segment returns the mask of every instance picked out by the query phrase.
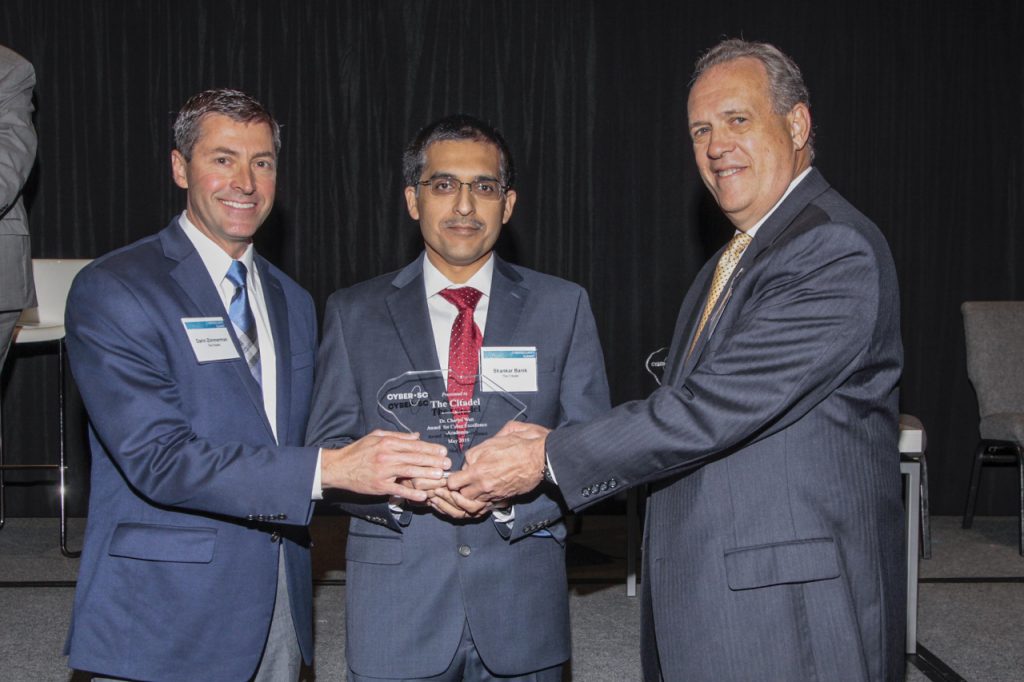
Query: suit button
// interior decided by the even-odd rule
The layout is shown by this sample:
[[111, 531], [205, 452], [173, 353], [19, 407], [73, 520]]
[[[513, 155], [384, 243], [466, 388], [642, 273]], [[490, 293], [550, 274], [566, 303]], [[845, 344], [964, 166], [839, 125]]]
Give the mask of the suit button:
[[589, 497], [590, 496], [590, 492], [589, 488], [585, 488], [581, 489], [581, 495], [585, 497]]
[[458, 552], [462, 557], [466, 557], [470, 556], [471, 552], [471, 548], [467, 545], [460, 545], [458, 548]]
[[280, 533], [279, 533], [275, 531], [271, 534], [270, 538], [273, 543], [275, 543], [279, 542], [281, 538]]
[[254, 521], [256, 517], [252, 514], [250, 514], [245, 518], [249, 521]]
[[608, 483], [608, 488], [613, 489], [617, 487], [617, 481], [615, 478], [611, 478]]
[[283, 513], [279, 513], [276, 517], [277, 520], [285, 520], [287, 519], [287, 515]]

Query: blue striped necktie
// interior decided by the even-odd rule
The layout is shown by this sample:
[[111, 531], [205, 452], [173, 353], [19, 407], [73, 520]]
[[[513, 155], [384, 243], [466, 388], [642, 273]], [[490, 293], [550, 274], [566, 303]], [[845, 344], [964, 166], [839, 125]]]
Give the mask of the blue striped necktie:
[[245, 359], [252, 374], [256, 381], [261, 384], [261, 370], [257, 328], [249, 301], [246, 281], [247, 275], [247, 269], [241, 261], [233, 260], [226, 277], [236, 288], [229, 305], [229, 316], [235, 328]]

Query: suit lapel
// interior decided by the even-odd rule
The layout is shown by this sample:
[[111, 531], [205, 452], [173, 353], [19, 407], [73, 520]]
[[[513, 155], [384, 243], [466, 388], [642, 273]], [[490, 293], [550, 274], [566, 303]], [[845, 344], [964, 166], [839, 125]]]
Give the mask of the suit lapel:
[[[494, 253], [495, 264], [492, 279], [483, 346], [497, 346], [508, 345], [515, 336], [530, 291], [523, 285], [521, 275]], [[483, 391], [482, 382], [478, 382], [475, 394], [480, 398], [481, 405], [480, 416], [486, 415], [494, 402], [506, 400], [491, 391]], [[464, 444], [466, 450], [473, 445], [475, 431], [470, 430]], [[504, 424], [489, 424], [491, 430], [495, 431]]]
[[666, 365], [666, 371], [664, 385], [676, 385], [681, 382], [682, 374], [687, 358], [686, 354], [692, 342], [692, 338], [701, 307], [713, 276], [714, 268], [720, 253], [718, 253], [703, 266], [688, 291], [681, 306], [671, 344], [671, 349]]
[[[283, 289], [278, 279], [271, 274], [268, 261], [258, 256], [255, 261], [258, 267], [268, 319], [272, 331], [275, 350], [276, 370], [277, 415], [266, 415], [266, 417], [275, 419], [277, 424], [277, 443], [289, 443], [289, 420], [278, 417], [290, 413], [291, 389], [291, 365], [292, 355], [290, 345], [290, 326], [288, 320], [287, 304]], [[262, 395], [259, 401], [262, 405]]]
[[[183, 231], [175, 218], [159, 235], [166, 256], [177, 263], [168, 273], [195, 307], [191, 317], [219, 317], [223, 319], [236, 348], [240, 348], [233, 326], [203, 261]], [[264, 423], [271, 435], [270, 425], [267, 421], [259, 385], [251, 374], [246, 363], [241, 361], [226, 361], [253, 406], [263, 418]]]
[[386, 298], [388, 310], [403, 347], [414, 370], [428, 370], [439, 369], [438, 357], [426, 302], [422, 271], [422, 254], [421, 257], [399, 272], [391, 284], [396, 288]]
[[514, 269], [494, 254], [495, 260], [486, 325], [486, 329], [483, 346], [506, 345], [513, 336], [519, 323], [529, 292], [522, 282], [522, 277]]
[[798, 214], [813, 200], [828, 189], [829, 185], [817, 170], [812, 168], [809, 174], [801, 181], [763, 224], [739, 261], [692, 353], [686, 354], [693, 341], [692, 336], [707, 295], [717, 262], [726, 247], [719, 250], [705, 265], [687, 295], [681, 308], [672, 345], [670, 378], [667, 384], [680, 385], [696, 365], [715, 327], [731, 300], [734, 288], [740, 279], [774, 244], [792, 223]]

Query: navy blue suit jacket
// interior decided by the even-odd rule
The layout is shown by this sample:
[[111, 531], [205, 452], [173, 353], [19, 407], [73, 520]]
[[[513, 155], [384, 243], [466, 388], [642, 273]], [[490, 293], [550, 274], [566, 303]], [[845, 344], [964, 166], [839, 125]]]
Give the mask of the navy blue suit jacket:
[[262, 257], [256, 257], [276, 350], [277, 372], [277, 446], [263, 407], [260, 390], [243, 359], [198, 363], [180, 320], [189, 317], [221, 317], [234, 334], [228, 315], [201, 259], [175, 219], [164, 231], [97, 259], [78, 275], [70, 292], [66, 320], [70, 365], [89, 414], [92, 463], [89, 514], [67, 650], [70, 666], [111, 676], [150, 680], [247, 680], [255, 671], [269, 630], [276, 589], [279, 548], [274, 532], [283, 537], [292, 614], [305, 660], [312, 658], [311, 579], [307, 526], [312, 512], [311, 493], [317, 450], [302, 447], [314, 374], [316, 318], [310, 295]]
[[643, 585], [645, 594], [645, 650], [661, 660], [645, 660], [645, 679], [688, 680], [902, 680], [905, 580], [897, 422], [898, 384], [902, 366], [897, 279], [889, 249], [879, 230], [812, 170], [763, 224], [743, 256], [691, 354], [687, 354], [719, 254], [701, 272], [683, 301], [662, 386], [646, 400], [623, 404], [590, 425], [562, 428], [547, 437], [548, 454], [563, 494], [572, 509], [586, 506], [625, 486], [654, 482], [646, 520]]
[[[571, 653], [564, 543], [563, 509], [556, 491], [545, 488], [515, 501], [515, 520], [512, 529], [489, 518], [462, 523], [434, 515], [426, 507], [411, 507], [397, 521], [384, 499], [349, 500], [343, 507], [353, 515], [347, 545], [346, 657], [349, 667], [360, 675], [384, 678], [428, 677], [443, 672], [452, 660], [467, 619], [482, 660], [495, 674], [517, 675], [563, 663]], [[328, 301], [309, 434], [310, 443], [343, 445], [377, 428], [398, 430], [377, 405], [377, 391], [386, 380], [411, 370], [437, 370], [438, 362], [424, 288], [421, 257], [403, 269], [336, 292]], [[538, 391], [514, 393], [527, 407], [526, 419], [551, 427], [584, 422], [604, 412], [610, 404], [603, 357], [586, 292], [576, 284], [509, 264], [496, 257], [484, 341], [484, 346], [536, 346]], [[456, 443], [449, 451], [455, 469], [460, 468], [463, 458]]]

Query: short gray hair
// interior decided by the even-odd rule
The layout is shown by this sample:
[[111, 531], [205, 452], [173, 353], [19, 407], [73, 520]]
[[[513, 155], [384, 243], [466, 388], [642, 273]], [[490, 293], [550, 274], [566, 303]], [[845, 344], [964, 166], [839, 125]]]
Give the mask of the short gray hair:
[[273, 139], [275, 155], [279, 153], [281, 144], [279, 125], [266, 108], [252, 97], [240, 91], [228, 89], [210, 89], [193, 95], [182, 107], [177, 116], [173, 129], [176, 149], [189, 161], [200, 134], [201, 121], [208, 114], [220, 114], [240, 123], [265, 123], [270, 127]]
[[[747, 41], [742, 39], [726, 39], [711, 48], [700, 57], [696, 63], [690, 83], [691, 88], [703, 73], [712, 67], [741, 58], [752, 58], [758, 60], [765, 68], [769, 83], [769, 93], [775, 114], [784, 115], [788, 113], [799, 103], [810, 108], [809, 92], [799, 67], [792, 59], [776, 47], [768, 43]], [[812, 159], [814, 155], [814, 131], [812, 125], [807, 144]]]

